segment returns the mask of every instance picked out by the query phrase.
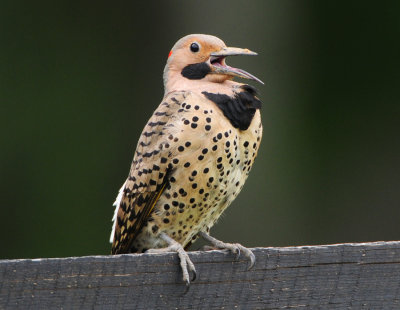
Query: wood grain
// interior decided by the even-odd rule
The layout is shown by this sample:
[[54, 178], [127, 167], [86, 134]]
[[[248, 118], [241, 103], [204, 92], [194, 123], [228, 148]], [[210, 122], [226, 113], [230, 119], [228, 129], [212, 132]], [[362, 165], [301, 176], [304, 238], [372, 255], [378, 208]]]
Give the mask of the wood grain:
[[400, 309], [400, 242], [377, 242], [373, 243], [347, 244], [277, 248], [259, 248], [253, 249], [257, 260], [254, 268], [247, 272], [247, 261], [241, 259], [235, 262], [233, 254], [220, 251], [198, 252], [190, 252], [190, 256], [198, 271], [198, 277], [185, 295], [185, 286], [181, 281], [181, 275], [176, 254], [146, 254], [60, 258], [5, 260], [0, 261], [0, 309], [26, 308], [51, 309], [91, 308], [100, 309], [260, 309], [300, 308], [343, 309]]

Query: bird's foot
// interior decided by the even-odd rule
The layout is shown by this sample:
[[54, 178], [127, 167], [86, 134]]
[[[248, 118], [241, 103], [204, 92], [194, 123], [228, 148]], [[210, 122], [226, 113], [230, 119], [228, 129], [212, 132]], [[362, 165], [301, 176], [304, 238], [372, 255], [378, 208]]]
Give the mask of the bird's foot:
[[[169, 246], [165, 248], [155, 249], [150, 249], [145, 252], [148, 253], [160, 253], [175, 252], [179, 255], [181, 269], [183, 274], [183, 280], [188, 287], [190, 285], [190, 281], [196, 280], [196, 271], [194, 265], [190, 259], [189, 256], [180, 243], [179, 243], [164, 233], [163, 232], [160, 236], [163, 240], [167, 242]], [[193, 278], [190, 280], [189, 271], [193, 272]]]
[[238, 243], [226, 243], [216, 239], [213, 237], [204, 232], [199, 232], [199, 236], [200, 236], [204, 239], [209, 242], [215, 247], [219, 249], [226, 249], [236, 254], [236, 259], [238, 259], [241, 253], [250, 260], [250, 264], [248, 268], [248, 270], [252, 268], [254, 266], [255, 262], [255, 256], [251, 250], [250, 250]]

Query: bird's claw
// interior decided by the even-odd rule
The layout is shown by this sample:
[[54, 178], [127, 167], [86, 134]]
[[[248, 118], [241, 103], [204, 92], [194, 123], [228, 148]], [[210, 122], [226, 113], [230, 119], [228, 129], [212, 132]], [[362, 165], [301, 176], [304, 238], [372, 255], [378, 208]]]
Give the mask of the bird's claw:
[[193, 270], [192, 271], [193, 275], [191, 281], [192, 282], [194, 282], [195, 281], [197, 277], [197, 273], [195, 269]]
[[248, 270], [249, 270], [254, 266], [255, 262], [255, 256], [253, 252], [247, 248], [243, 246], [240, 244], [235, 244], [236, 247], [237, 245], [239, 252], [239, 256], [240, 254], [240, 250], [244, 255], [244, 256], [248, 258], [250, 261], [250, 263], [247, 269]]
[[[196, 277], [197, 277], [197, 273], [195, 269], [194, 265], [191, 261], [188, 255], [184, 250], [182, 247], [182, 253], [179, 249], [178, 254], [178, 255], [180, 259], [180, 263], [183, 275], [183, 280], [186, 284], [186, 288], [184, 293], [182, 294], [185, 295], [189, 290], [191, 282], [195, 281]], [[191, 271], [193, 275], [191, 281], [189, 278], [189, 272]], [[189, 270], [188, 272], [188, 268], [189, 266]]]
[[[180, 259], [180, 264], [183, 275], [183, 281], [186, 282], [187, 287], [188, 286], [190, 285], [190, 281], [194, 281], [196, 278], [197, 274], [194, 265], [190, 259], [188, 254], [184, 251], [183, 247], [182, 247], [178, 249], [178, 255]], [[193, 274], [192, 280], [190, 280], [189, 273], [190, 272], [194, 273]]]
[[[180, 264], [183, 276], [183, 280], [188, 288], [190, 285], [190, 281], [194, 281], [197, 276], [196, 270], [194, 265], [190, 259], [189, 256], [182, 246], [182, 245], [177, 242], [168, 236], [164, 234], [160, 236], [170, 245], [166, 248], [154, 249], [150, 249], [145, 252], [148, 253], [157, 253], [176, 252], [180, 260]], [[194, 273], [193, 274], [192, 280], [190, 280], [189, 273], [190, 272]]]
[[255, 262], [255, 256], [252, 251], [245, 247], [240, 244], [236, 243], [225, 243], [226, 247], [223, 248], [228, 249], [228, 250], [235, 254], [235, 258], [237, 261], [242, 253], [246, 258], [247, 258], [251, 261], [247, 270], [249, 270], [254, 266]]
[[204, 238], [205, 240], [209, 242], [214, 246], [220, 249], [226, 249], [230, 251], [235, 254], [235, 258], [237, 261], [242, 253], [246, 258], [250, 259], [250, 263], [248, 269], [249, 270], [254, 266], [255, 262], [255, 256], [252, 251], [238, 243], [226, 243], [216, 239], [207, 234], [203, 232], [199, 232], [200, 236]]
[[239, 260], [241, 252], [240, 249], [241, 248], [236, 245], [238, 244], [235, 244], [233, 245], [237, 247], [235, 248], [234, 248], [233, 252], [235, 255], [235, 260]]

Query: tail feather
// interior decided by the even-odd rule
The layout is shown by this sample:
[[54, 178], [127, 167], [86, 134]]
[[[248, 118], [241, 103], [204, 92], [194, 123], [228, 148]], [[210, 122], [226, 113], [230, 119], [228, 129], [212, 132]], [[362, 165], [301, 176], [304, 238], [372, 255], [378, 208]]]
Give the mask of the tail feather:
[[113, 243], [117, 219], [117, 216], [120, 204], [122, 199], [123, 193], [126, 184], [126, 180], [125, 182], [120, 189], [117, 197], [114, 203], [113, 204], [115, 207], [114, 216], [113, 214], [112, 223], [113, 221], [112, 229], [109, 242], [112, 243]]

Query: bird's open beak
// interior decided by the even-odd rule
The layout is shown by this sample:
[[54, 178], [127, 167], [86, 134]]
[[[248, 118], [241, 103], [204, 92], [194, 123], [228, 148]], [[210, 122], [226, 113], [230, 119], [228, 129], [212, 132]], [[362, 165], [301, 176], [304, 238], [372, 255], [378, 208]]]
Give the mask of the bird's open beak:
[[238, 48], [232, 47], [226, 47], [217, 52], [212, 52], [210, 55], [211, 73], [216, 74], [224, 74], [254, 80], [262, 84], [264, 84], [262, 81], [253, 75], [241, 69], [236, 68], [226, 65], [225, 60], [226, 56], [247, 55], [256, 55], [258, 54], [247, 49]]

